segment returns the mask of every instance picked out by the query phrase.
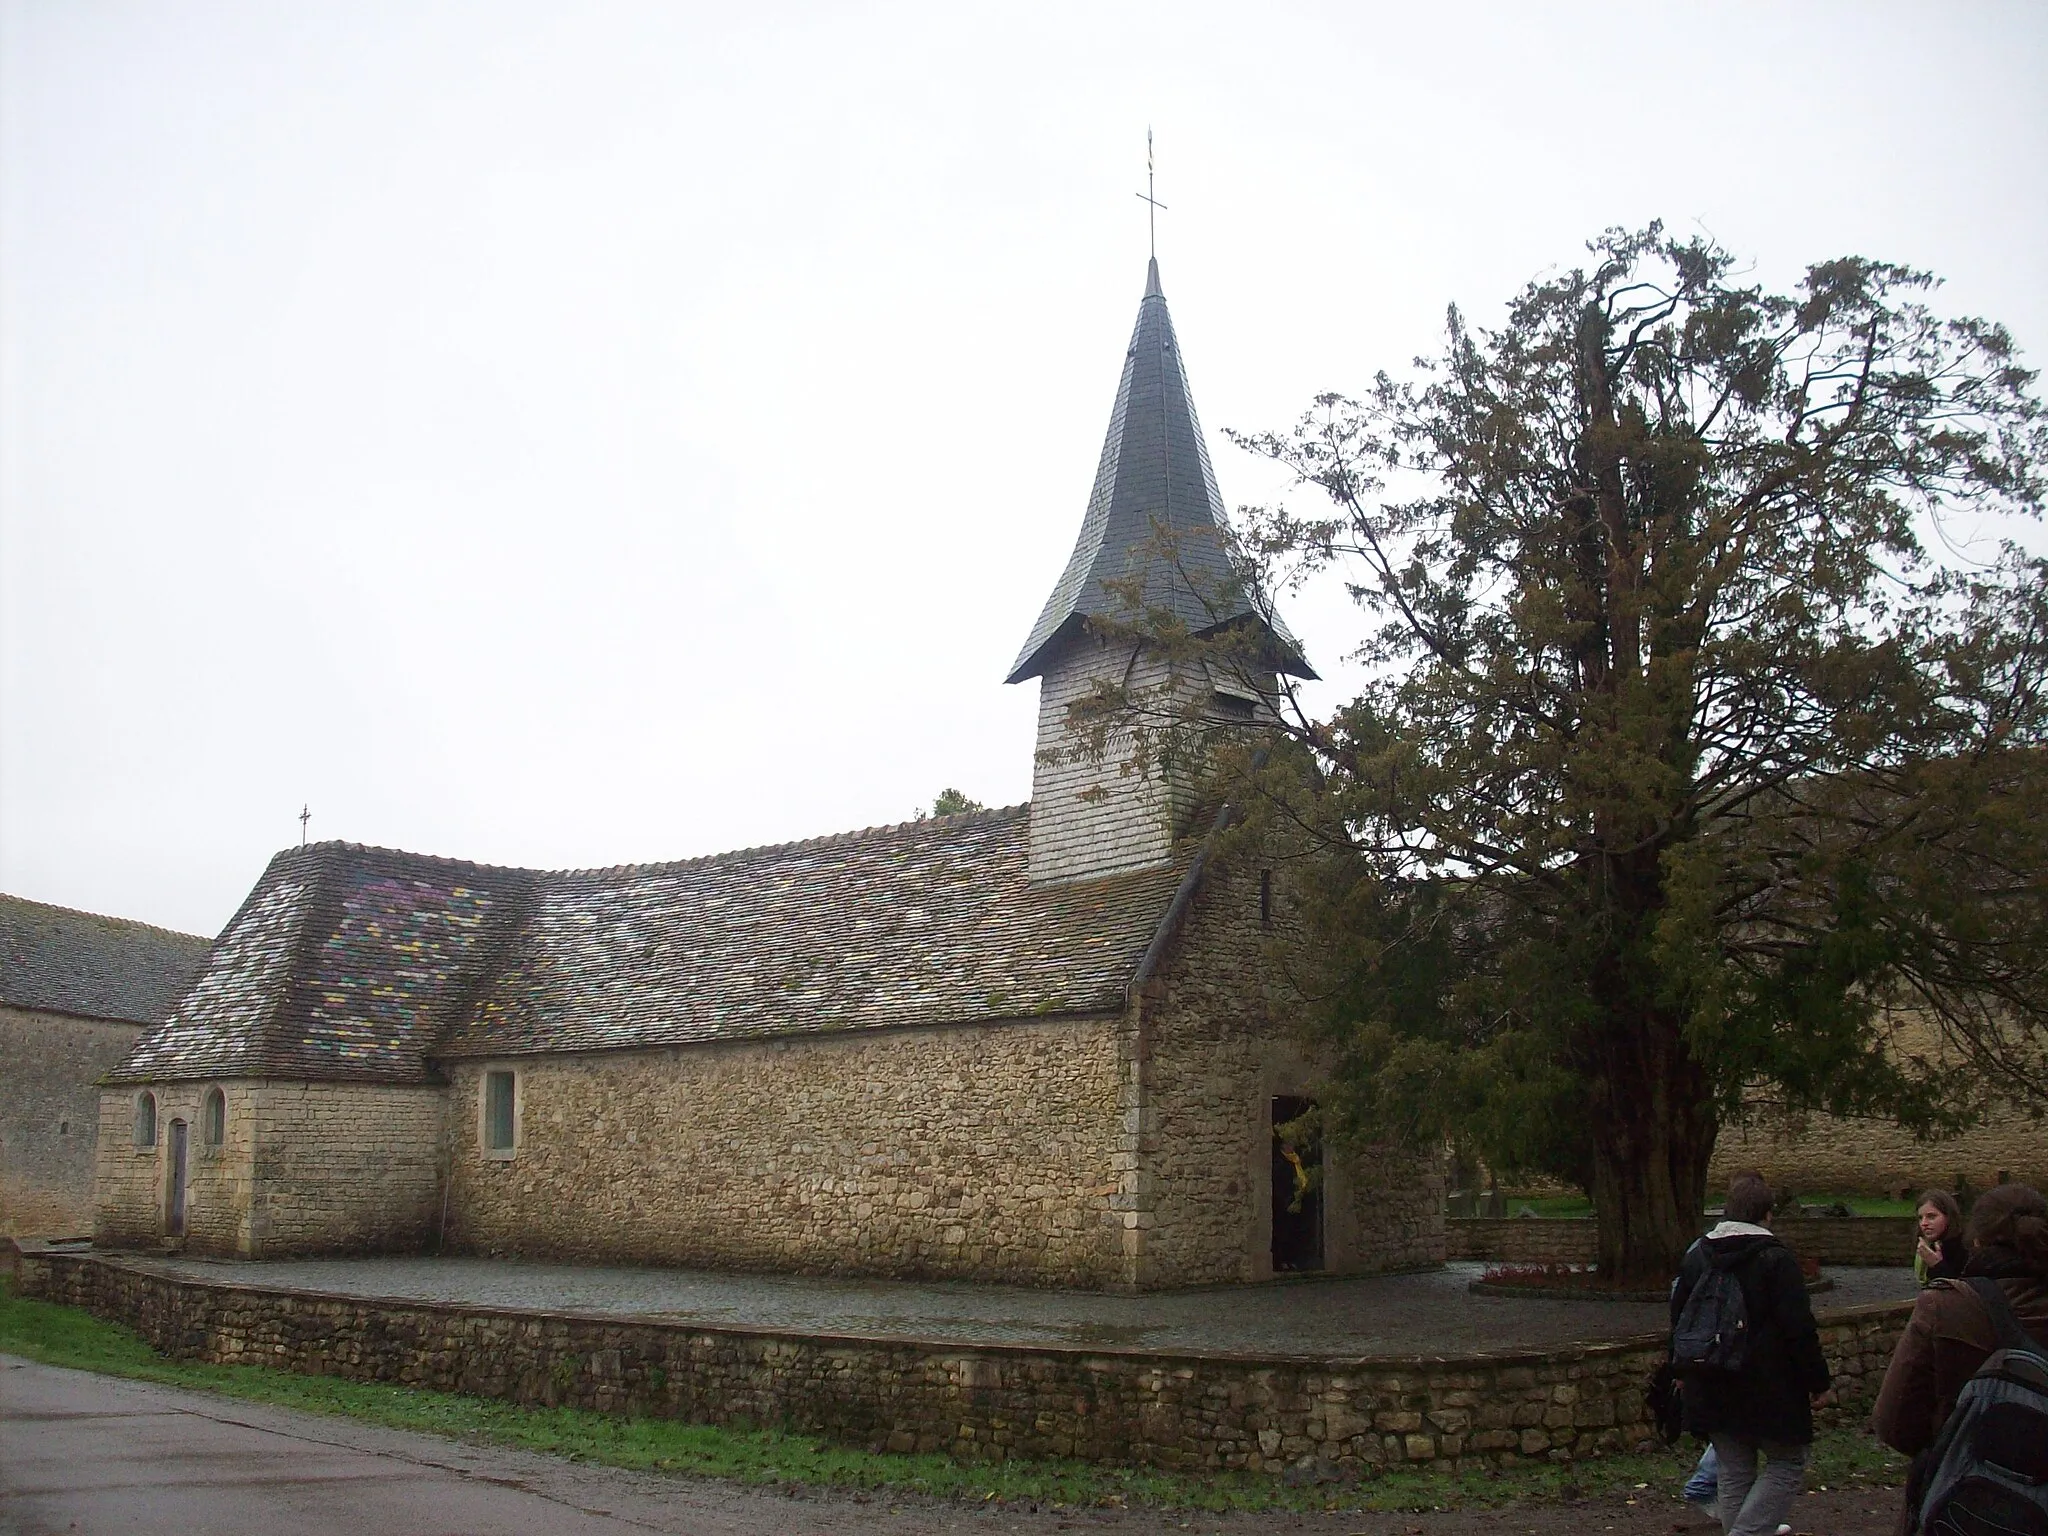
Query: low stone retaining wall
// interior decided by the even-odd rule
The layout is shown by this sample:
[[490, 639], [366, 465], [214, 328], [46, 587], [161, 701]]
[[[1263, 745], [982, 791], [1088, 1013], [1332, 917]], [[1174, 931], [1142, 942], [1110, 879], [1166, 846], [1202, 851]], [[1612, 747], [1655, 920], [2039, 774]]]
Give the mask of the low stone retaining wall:
[[1446, 1223], [1447, 1258], [1454, 1260], [1476, 1260], [1523, 1264], [1591, 1264], [1595, 1256], [1595, 1228], [1591, 1220], [1527, 1218], [1447, 1218]]
[[[1524, 1218], [1448, 1218], [1445, 1223], [1448, 1258], [1516, 1263], [1589, 1264], [1594, 1261], [1596, 1244], [1595, 1223], [1589, 1219]], [[1917, 1232], [1913, 1217], [1863, 1217], [1859, 1218], [1799, 1218], [1774, 1221], [1771, 1229], [1796, 1253], [1834, 1266], [1910, 1266]]]
[[[1641, 1338], [1537, 1354], [1326, 1360], [1034, 1346], [964, 1346], [899, 1339], [820, 1336], [580, 1314], [543, 1314], [383, 1299], [342, 1297], [191, 1280], [108, 1255], [23, 1254], [21, 1293], [76, 1306], [135, 1328], [156, 1348], [175, 1357], [274, 1367], [542, 1404], [720, 1422], [775, 1423], [878, 1449], [948, 1452], [961, 1458], [1062, 1457], [1190, 1470], [1278, 1470], [1302, 1464], [1353, 1477], [1393, 1463], [1443, 1461], [1468, 1469], [1532, 1458], [1567, 1460], [1637, 1446], [1651, 1435], [1643, 1387], [1662, 1355], [1662, 1340]], [[1911, 1308], [1891, 1303], [1833, 1314], [1821, 1331], [1849, 1417], [1861, 1415]]]

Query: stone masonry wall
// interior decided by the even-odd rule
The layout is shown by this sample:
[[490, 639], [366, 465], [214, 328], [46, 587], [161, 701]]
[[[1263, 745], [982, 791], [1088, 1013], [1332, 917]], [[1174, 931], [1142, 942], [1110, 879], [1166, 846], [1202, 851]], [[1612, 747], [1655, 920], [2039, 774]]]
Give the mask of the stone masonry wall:
[[1922, 1143], [1893, 1124], [1813, 1115], [1797, 1121], [1769, 1119], [1721, 1129], [1709, 1175], [1709, 1189], [1722, 1190], [1735, 1172], [1755, 1167], [1775, 1186], [1801, 1193], [1884, 1193], [1904, 1189], [1910, 1198], [1928, 1187], [1953, 1189], [1963, 1178], [1980, 1191], [2003, 1176], [2048, 1191], [2048, 1123], [2008, 1110], [1961, 1137]]
[[[454, 1065], [451, 1110], [453, 1177], [448, 1243], [470, 1251], [742, 1269], [963, 1278], [1045, 1285], [1113, 1287], [1126, 1283], [1122, 1215], [1115, 1210], [1119, 1086], [1117, 1020], [1095, 1018], [1019, 1022]], [[479, 1096], [484, 1069], [495, 1064], [516, 1070], [518, 1138], [510, 1157], [482, 1148]]]
[[[1747, 1124], [1723, 1126], [1709, 1173], [1710, 1190], [1725, 1189], [1730, 1178], [1741, 1169], [1758, 1168], [1773, 1185], [1804, 1194], [1917, 1192], [1928, 1187], [1953, 1188], [1965, 1179], [1979, 1190], [2007, 1178], [2048, 1190], [2048, 1121], [2006, 1108], [1960, 1137], [1922, 1142], [1892, 1123], [1815, 1114], [1795, 1117], [1763, 1111]], [[1939, 1033], [1922, 1014], [1902, 1013], [1890, 1020], [1889, 1048], [1901, 1059], [1920, 1057], [1940, 1065], [1949, 1054]]]
[[155, 1240], [161, 1232], [161, 1188], [163, 1176], [156, 1146], [143, 1147], [135, 1144], [135, 1105], [141, 1094], [133, 1090], [97, 1090], [98, 1120], [92, 1228], [96, 1242], [124, 1247]]
[[242, 1253], [250, 1257], [340, 1252], [415, 1251], [438, 1239], [448, 1092], [440, 1087], [333, 1083], [264, 1082], [253, 1093], [255, 1191]]
[[[1596, 1256], [1595, 1223], [1586, 1219], [1451, 1218], [1446, 1222], [1448, 1258], [1526, 1264], [1591, 1264]], [[1771, 1222], [1772, 1230], [1796, 1253], [1826, 1265], [1903, 1267], [1911, 1264], [1916, 1232], [1912, 1217], [1778, 1219]]]
[[96, 1079], [119, 1062], [141, 1030], [139, 1025], [0, 1006], [0, 1169], [0, 1235], [83, 1235], [91, 1230], [99, 1112]]
[[[108, 1089], [99, 1092], [99, 1137], [93, 1234], [96, 1243], [107, 1246], [154, 1245], [168, 1240], [166, 1213], [171, 1174], [172, 1123], [181, 1120], [186, 1126], [186, 1219], [183, 1245], [192, 1251], [226, 1254], [247, 1252], [253, 1177], [253, 1083], [185, 1083], [158, 1084], [146, 1090]], [[201, 1115], [204, 1093], [211, 1087], [220, 1087], [225, 1099], [224, 1139], [218, 1147], [206, 1146]], [[137, 1105], [145, 1091], [158, 1103], [154, 1144], [137, 1145]]]
[[1590, 1220], [1513, 1219], [1451, 1217], [1446, 1220], [1446, 1258], [1522, 1264], [1592, 1264], [1596, 1254], [1594, 1223]]
[[[839, 1338], [668, 1323], [306, 1295], [175, 1278], [104, 1256], [25, 1252], [18, 1282], [23, 1294], [77, 1306], [136, 1328], [153, 1346], [176, 1357], [251, 1364], [604, 1412], [775, 1423], [881, 1449], [939, 1451], [974, 1460], [1055, 1456], [1203, 1471], [1321, 1466], [1342, 1476], [1403, 1463], [1440, 1462], [1468, 1471], [1527, 1459], [1574, 1460], [1647, 1444], [1652, 1432], [1642, 1390], [1664, 1351], [1661, 1337], [1521, 1355], [1329, 1361]], [[1852, 1423], [1866, 1411], [1911, 1306], [1903, 1302], [1824, 1315], [1820, 1331], [1842, 1404], [1822, 1416]]]
[[[1143, 1285], [1161, 1286], [1261, 1280], [1272, 1276], [1271, 1103], [1275, 1096], [1314, 1096], [1319, 1076], [1284, 1021], [1272, 1016], [1264, 980], [1270, 973], [1257, 869], [1235, 869], [1213, 863], [1167, 961], [1144, 1001]], [[1326, 1149], [1324, 1262], [1330, 1272], [1371, 1272], [1438, 1263], [1443, 1260], [1443, 1182], [1435, 1160], [1331, 1143]]]
[[[188, 1128], [186, 1251], [248, 1257], [421, 1247], [438, 1216], [443, 1089], [356, 1084], [227, 1081], [156, 1084], [146, 1090], [110, 1089], [100, 1094], [100, 1150], [94, 1237], [102, 1247], [152, 1246], [166, 1240], [165, 1203], [170, 1177], [171, 1122], [182, 1118]], [[225, 1097], [224, 1141], [219, 1148], [205, 1146], [201, 1105], [206, 1090], [218, 1086]], [[142, 1092], [154, 1093], [158, 1107], [156, 1144], [140, 1147], [135, 1143], [136, 1103]]]

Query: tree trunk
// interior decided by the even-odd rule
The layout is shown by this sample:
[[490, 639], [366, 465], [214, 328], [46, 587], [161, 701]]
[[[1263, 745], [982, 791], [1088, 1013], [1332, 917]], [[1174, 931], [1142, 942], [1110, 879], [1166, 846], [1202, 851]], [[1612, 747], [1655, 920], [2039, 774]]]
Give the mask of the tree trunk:
[[1674, 1019], [1652, 1014], [1604, 1021], [1600, 1068], [1588, 1081], [1594, 1162], [1591, 1195], [1597, 1220], [1597, 1261], [1602, 1281], [1630, 1289], [1660, 1289], [1675, 1275], [1685, 1251], [1697, 1235], [1717, 1125], [1708, 1079], [1692, 1059]]

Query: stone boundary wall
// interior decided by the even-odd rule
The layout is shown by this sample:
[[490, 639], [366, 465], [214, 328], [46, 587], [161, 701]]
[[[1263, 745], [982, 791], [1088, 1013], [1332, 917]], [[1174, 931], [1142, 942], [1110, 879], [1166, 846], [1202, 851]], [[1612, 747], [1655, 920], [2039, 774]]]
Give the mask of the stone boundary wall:
[[[1353, 1476], [1398, 1463], [1443, 1462], [1468, 1471], [1530, 1459], [1569, 1460], [1632, 1448], [1652, 1438], [1643, 1387], [1662, 1354], [1662, 1339], [1651, 1337], [1530, 1354], [1330, 1360], [1101, 1349], [979, 1345], [722, 1328], [676, 1322], [322, 1295], [184, 1279], [112, 1256], [27, 1251], [21, 1256], [20, 1293], [81, 1308], [132, 1327], [171, 1357], [275, 1367], [539, 1404], [727, 1423], [743, 1417], [883, 1450], [945, 1452], [971, 1461], [1053, 1456], [1196, 1471], [1277, 1471], [1300, 1464]], [[1862, 1416], [1911, 1308], [1899, 1302], [1826, 1314], [1820, 1332], [1844, 1405], [1823, 1418]]]
[[[1595, 1260], [1595, 1222], [1587, 1219], [1506, 1218], [1450, 1218], [1445, 1221], [1448, 1258], [1530, 1264], [1589, 1264]], [[1827, 1265], [1904, 1267], [1911, 1264], [1917, 1228], [1913, 1217], [1790, 1218], [1772, 1223], [1772, 1230], [1796, 1253]]]
[[1590, 1264], [1596, 1251], [1594, 1223], [1590, 1220], [1529, 1218], [1451, 1218], [1445, 1221], [1447, 1257], [1452, 1260], [1476, 1260], [1524, 1264]]
[[[1787, 1115], [1758, 1103], [1746, 1121], [1721, 1126], [1708, 1176], [1710, 1189], [1722, 1189], [1738, 1169], [1757, 1168], [1775, 1188], [1848, 1193], [1916, 1193], [1931, 1187], [1954, 1189], [1963, 1178], [1980, 1190], [2008, 1178], [2048, 1190], [2048, 1120], [2015, 1107], [1995, 1109], [1958, 1137], [1924, 1141], [1884, 1119], [1839, 1118], [1823, 1113]], [[1906, 1011], [1886, 1020], [1890, 1052], [1900, 1061], [1923, 1058], [1944, 1072], [1967, 1072], [1939, 1031], [1925, 1016]]]

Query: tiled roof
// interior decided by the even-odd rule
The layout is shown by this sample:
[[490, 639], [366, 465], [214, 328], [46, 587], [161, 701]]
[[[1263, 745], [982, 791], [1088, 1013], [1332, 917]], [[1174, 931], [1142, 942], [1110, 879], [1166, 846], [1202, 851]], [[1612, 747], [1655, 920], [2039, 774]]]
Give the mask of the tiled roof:
[[[1125, 618], [1130, 612], [1125, 599], [1103, 585], [1144, 571], [1143, 608], [1170, 612], [1196, 634], [1249, 618], [1263, 622], [1234, 575], [1224, 540], [1225, 512], [1188, 385], [1154, 259], [1148, 269], [1148, 278], [1083, 525], [1067, 565], [1006, 679], [1015, 683], [1043, 672], [1059, 642], [1090, 617]], [[1272, 628], [1280, 669], [1312, 678], [1297, 642], [1281, 627]], [[1159, 535], [1162, 528], [1170, 532], [1170, 555]]]
[[280, 855], [223, 937], [213, 966], [164, 1025], [140, 1040], [116, 1078], [252, 1074], [420, 1080], [434, 1058], [610, 1049], [1115, 1009], [1176, 884], [1173, 868], [1048, 888], [1027, 881], [1028, 806], [949, 817], [676, 863], [553, 873], [498, 869], [333, 843]]
[[0, 1004], [85, 1017], [143, 1023], [157, 1022], [191, 983], [209, 949], [208, 939], [137, 922], [49, 905], [0, 894]]
[[431, 1049], [471, 1001], [536, 882], [533, 873], [340, 843], [323, 843], [278, 853], [220, 938], [204, 971], [163, 1022], [139, 1039], [109, 1081], [207, 1076], [269, 1076], [417, 1081], [428, 1076]]

